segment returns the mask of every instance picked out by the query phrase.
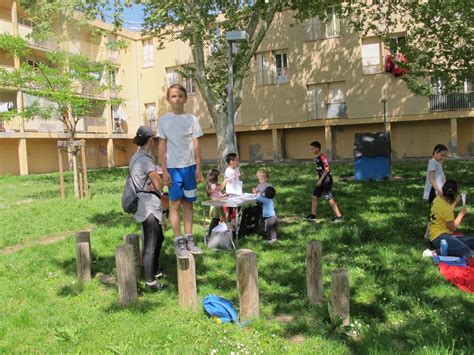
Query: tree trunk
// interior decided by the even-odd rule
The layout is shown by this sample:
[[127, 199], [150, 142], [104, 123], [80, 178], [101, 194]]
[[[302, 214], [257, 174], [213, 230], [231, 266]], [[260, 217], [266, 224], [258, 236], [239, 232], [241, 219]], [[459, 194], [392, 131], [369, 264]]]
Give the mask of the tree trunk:
[[78, 199], [80, 198], [79, 185], [79, 180], [78, 176], [79, 172], [78, 173], [77, 155], [77, 151], [74, 146], [73, 148], [72, 146], [72, 152], [73, 156], [72, 158], [73, 164], [74, 190], [75, 197]]
[[232, 123], [228, 122], [227, 112], [216, 112], [215, 117], [213, 117], [214, 123], [215, 121], [217, 143], [219, 164], [219, 170], [224, 171], [227, 165], [225, 160], [225, 156], [230, 153], [234, 153], [238, 154], [237, 141], [233, 121]]

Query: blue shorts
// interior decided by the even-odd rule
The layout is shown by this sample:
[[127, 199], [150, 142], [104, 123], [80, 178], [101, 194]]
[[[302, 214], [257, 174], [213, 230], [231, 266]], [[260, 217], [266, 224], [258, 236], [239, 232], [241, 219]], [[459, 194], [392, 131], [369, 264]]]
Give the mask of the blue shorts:
[[185, 199], [190, 202], [196, 201], [197, 197], [197, 189], [195, 173], [196, 171], [196, 164], [188, 167], [182, 168], [168, 168], [172, 183], [169, 189], [169, 199], [172, 201], [180, 200], [184, 198]]

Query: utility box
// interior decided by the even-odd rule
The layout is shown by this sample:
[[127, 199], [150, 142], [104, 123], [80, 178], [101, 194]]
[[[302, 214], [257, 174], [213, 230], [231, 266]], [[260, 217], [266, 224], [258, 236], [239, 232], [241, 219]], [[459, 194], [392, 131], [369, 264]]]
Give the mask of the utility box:
[[391, 170], [391, 147], [390, 134], [385, 132], [379, 132], [375, 133], [355, 133], [354, 150], [354, 160], [355, 180], [359, 181], [368, 180], [380, 180], [389, 178]]

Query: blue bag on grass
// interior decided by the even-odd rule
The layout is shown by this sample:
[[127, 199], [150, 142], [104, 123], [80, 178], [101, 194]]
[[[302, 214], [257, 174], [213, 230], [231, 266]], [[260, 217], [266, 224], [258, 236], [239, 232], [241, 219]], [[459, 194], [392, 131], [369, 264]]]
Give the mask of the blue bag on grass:
[[205, 310], [210, 316], [217, 318], [223, 323], [233, 322], [238, 324], [238, 318], [237, 313], [233, 307], [231, 301], [216, 295], [211, 295], [205, 296], [202, 302]]

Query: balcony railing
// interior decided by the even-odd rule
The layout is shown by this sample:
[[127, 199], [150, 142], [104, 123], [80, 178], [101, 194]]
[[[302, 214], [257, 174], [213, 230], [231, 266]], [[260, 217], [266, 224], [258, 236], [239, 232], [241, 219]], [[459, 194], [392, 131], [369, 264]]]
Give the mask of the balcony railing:
[[369, 57], [365, 58], [362, 58], [362, 73], [365, 74], [374, 74], [381, 73], [383, 72], [383, 68], [381, 63], [385, 62], [384, 61], [383, 57]]
[[2, 19], [1, 21], [0, 19], [0, 33], [3, 34], [13, 34], [13, 26], [12, 22], [7, 21]]
[[98, 56], [100, 52], [100, 47], [97, 45], [87, 42], [76, 40], [75, 40], [70, 43], [69, 47], [69, 51], [74, 54], [79, 54], [84, 55], [92, 59], [98, 59]]
[[103, 117], [86, 117], [83, 119], [84, 125], [84, 132], [91, 133], [106, 133], [107, 131], [107, 118]]
[[474, 92], [470, 92], [468, 93], [459, 93], [451, 95], [444, 95], [440, 94], [434, 95], [430, 95], [429, 100], [429, 105], [430, 111], [436, 111], [459, 110], [468, 110], [474, 108]]
[[321, 102], [322, 103], [310, 103], [308, 106], [308, 118], [310, 119], [343, 118], [347, 117], [347, 102], [329, 103], [325, 105]]
[[49, 119], [47, 120], [39, 118], [35, 118], [30, 120], [25, 121], [25, 131], [48, 132], [64, 132], [64, 126], [62, 122], [56, 119]]
[[30, 36], [32, 32], [32, 27], [27, 26], [23, 25], [18, 25], [18, 28], [20, 37], [27, 40], [31, 46], [42, 49], [47, 50], [55, 50], [59, 47], [57, 41], [50, 39], [39, 41], [32, 39]]

